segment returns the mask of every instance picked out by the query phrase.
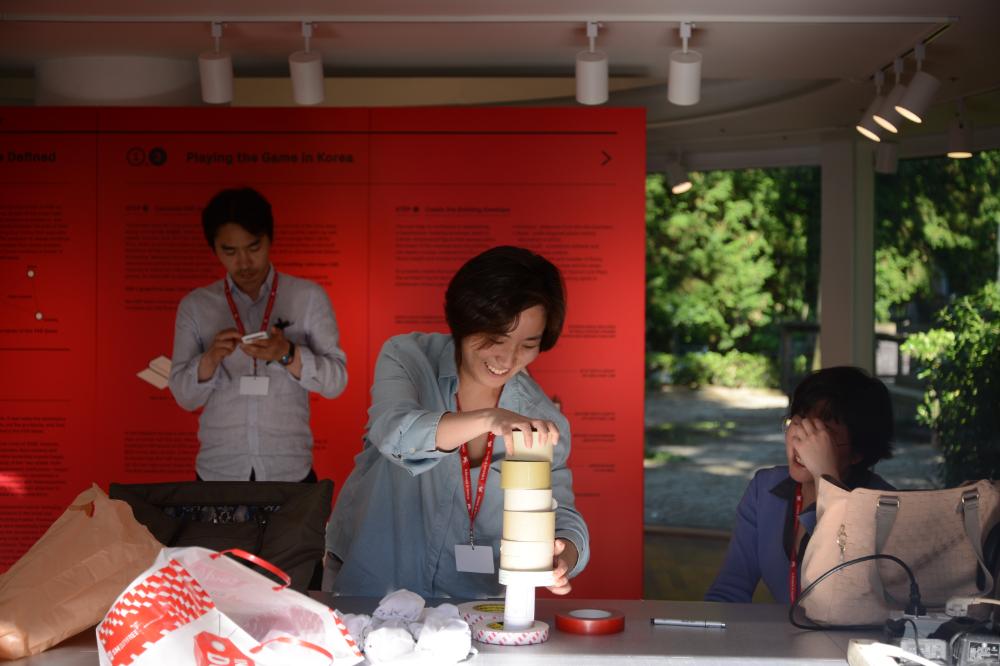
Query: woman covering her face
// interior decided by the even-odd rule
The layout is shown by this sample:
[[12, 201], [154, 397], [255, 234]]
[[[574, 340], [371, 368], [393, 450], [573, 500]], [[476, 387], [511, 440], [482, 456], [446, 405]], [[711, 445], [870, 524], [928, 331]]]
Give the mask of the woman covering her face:
[[[548, 589], [563, 595], [570, 590], [569, 579], [582, 571], [589, 557], [587, 525], [574, 506], [571, 473], [565, 465], [571, 449], [568, 422], [526, 370], [533, 360], [556, 344], [565, 318], [565, 291], [559, 271], [551, 262], [525, 249], [505, 246], [492, 248], [468, 261], [452, 278], [445, 296], [445, 314], [451, 334], [411, 333], [388, 339], [377, 360], [364, 447], [342, 489], [328, 527], [324, 589], [340, 594], [378, 596], [403, 587], [426, 597], [484, 598], [502, 594], [496, 574], [502, 525], [503, 495], [500, 485], [500, 462], [512, 449], [512, 430], [537, 431], [541, 439], [555, 444], [551, 482], [556, 508], [556, 537], [553, 547], [554, 585]], [[467, 557], [475, 550], [487, 559], [472, 565]], [[495, 573], [481, 573], [484, 564]], [[478, 501], [479, 511], [468, 511]]]
[[890, 490], [891, 486], [871, 469], [878, 461], [890, 457], [894, 425], [891, 401], [887, 388], [880, 380], [855, 367], [842, 366], [822, 369], [806, 377], [794, 390], [788, 415], [783, 422], [787, 464], [757, 471], [737, 508], [737, 518], [722, 569], [704, 597], [707, 601], [751, 602], [756, 585], [762, 580], [778, 603], [791, 603], [799, 593], [802, 556], [816, 523], [816, 491], [822, 478], [852, 490], [858, 487]]

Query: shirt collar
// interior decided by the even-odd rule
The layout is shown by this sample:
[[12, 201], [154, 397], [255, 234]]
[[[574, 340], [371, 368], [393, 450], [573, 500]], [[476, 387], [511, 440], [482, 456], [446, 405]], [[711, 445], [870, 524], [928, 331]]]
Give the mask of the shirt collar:
[[[861, 487], [866, 487], [872, 474], [870, 470], [862, 468], [850, 468], [843, 484], [849, 489]], [[770, 492], [777, 497], [790, 501], [794, 499], [797, 482], [789, 476], [787, 476], [771, 488]]]
[[233, 280], [231, 275], [227, 272], [225, 279], [228, 283], [232, 292], [240, 295], [253, 302], [259, 301], [265, 294], [269, 294], [275, 274], [275, 270], [272, 263], [269, 267], [268, 274], [259, 291], [257, 299], [251, 300], [249, 295], [242, 291], [239, 287]]

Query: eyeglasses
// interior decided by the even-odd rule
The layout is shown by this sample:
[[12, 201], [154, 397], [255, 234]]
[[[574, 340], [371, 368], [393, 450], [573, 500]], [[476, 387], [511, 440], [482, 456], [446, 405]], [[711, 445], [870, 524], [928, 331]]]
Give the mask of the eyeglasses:
[[788, 430], [791, 426], [793, 421], [791, 416], [787, 416], [782, 418], [781, 425], [781, 429], [783, 433], [787, 433]]

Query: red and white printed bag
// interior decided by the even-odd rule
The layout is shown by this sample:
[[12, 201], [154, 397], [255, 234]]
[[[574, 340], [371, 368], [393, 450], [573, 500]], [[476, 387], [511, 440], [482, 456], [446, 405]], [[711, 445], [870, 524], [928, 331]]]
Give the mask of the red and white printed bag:
[[[364, 658], [336, 611], [319, 602], [287, 587], [288, 577], [273, 565], [239, 549], [220, 553], [198, 547], [163, 549], [153, 564], [121, 593], [97, 628], [100, 666], [205, 665], [275, 666], [292, 663], [304, 666], [352, 666]], [[268, 570], [286, 582], [281, 586], [224, 554], [242, 557]]]

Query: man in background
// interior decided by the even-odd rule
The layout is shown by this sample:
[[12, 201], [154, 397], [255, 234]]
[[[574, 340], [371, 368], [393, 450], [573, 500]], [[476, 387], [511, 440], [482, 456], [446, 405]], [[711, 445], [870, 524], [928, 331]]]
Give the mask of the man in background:
[[169, 386], [179, 406], [190, 411], [202, 408], [196, 466], [198, 480], [316, 481], [311, 459], [313, 440], [309, 422], [309, 391], [335, 399], [347, 384], [346, 356], [339, 346], [339, 334], [335, 316], [325, 290], [314, 282], [277, 272], [268, 259], [274, 236], [270, 202], [254, 189], [225, 189], [214, 196], [202, 212], [204, 237], [227, 273], [223, 279], [193, 291], [182, 300], [177, 311]]

